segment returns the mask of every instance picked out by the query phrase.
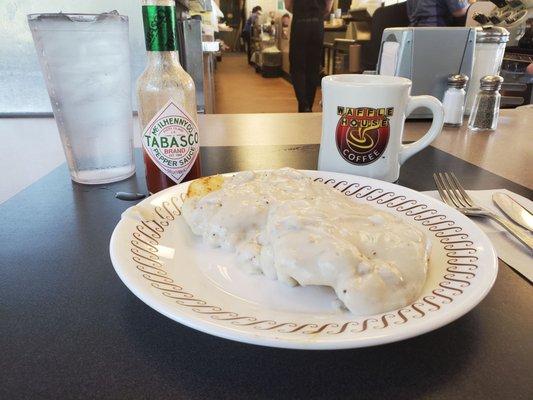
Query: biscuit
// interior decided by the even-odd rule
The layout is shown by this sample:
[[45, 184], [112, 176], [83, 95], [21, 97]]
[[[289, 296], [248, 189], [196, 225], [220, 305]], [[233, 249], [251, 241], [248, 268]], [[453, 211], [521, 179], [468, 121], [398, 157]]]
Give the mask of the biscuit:
[[203, 197], [212, 192], [220, 189], [224, 182], [225, 177], [221, 175], [215, 175], [213, 176], [205, 177], [197, 179], [191, 182], [189, 186], [187, 191], [186, 198]]

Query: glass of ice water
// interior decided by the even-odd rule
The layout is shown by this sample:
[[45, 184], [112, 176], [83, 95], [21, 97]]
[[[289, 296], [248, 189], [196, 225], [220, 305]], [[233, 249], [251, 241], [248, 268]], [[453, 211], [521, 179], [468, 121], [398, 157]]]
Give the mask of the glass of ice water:
[[100, 184], [122, 180], [134, 174], [133, 139], [129, 45], [128, 36], [128, 18], [114, 12], [99, 14], [29, 14], [28, 20], [54, 113], [72, 180], [85, 184]]

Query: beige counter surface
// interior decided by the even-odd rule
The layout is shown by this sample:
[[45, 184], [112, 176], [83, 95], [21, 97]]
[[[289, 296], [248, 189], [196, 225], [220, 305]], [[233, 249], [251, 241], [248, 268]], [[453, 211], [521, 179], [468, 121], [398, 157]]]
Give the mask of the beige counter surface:
[[[512, 110], [502, 110], [498, 128], [494, 133], [471, 133], [464, 127], [458, 130], [448, 128], [431, 144], [437, 148], [529, 188], [533, 188], [533, 171], [529, 163], [533, 158], [533, 108], [523, 108]], [[0, 138], [2, 142], [0, 150], [0, 203], [4, 201], [40, 178], [65, 161], [54, 118], [0, 118]], [[201, 142], [202, 146], [244, 146], [316, 144], [320, 142], [322, 114], [318, 113], [280, 113], [276, 114], [216, 114], [199, 116]], [[429, 122], [407, 122], [404, 140], [416, 140], [428, 129]], [[137, 120], [133, 123], [135, 143], [138, 148], [140, 135]]]
[[[530, 164], [533, 160], [533, 108], [501, 110], [498, 127], [495, 132], [470, 132], [465, 125], [459, 129], [445, 128], [441, 134], [431, 145], [435, 147], [496, 174], [529, 188], [533, 188], [533, 169]], [[407, 140], [414, 140], [424, 134], [428, 123], [408, 123]]]
[[[476, 133], [468, 131], [465, 123], [461, 129], [446, 128], [431, 145], [437, 148], [503, 177], [529, 188], [533, 188], [533, 168], [529, 168], [529, 162], [533, 161], [533, 108], [521, 108], [517, 109], [501, 110], [498, 128], [495, 132]], [[320, 113], [290, 114], [281, 113], [279, 114], [225, 114], [200, 116], [201, 141], [203, 146], [215, 146], [315, 144], [320, 143], [322, 117]], [[430, 122], [422, 121], [410, 121], [406, 124], [404, 140], [411, 141], [418, 139], [427, 131]]]

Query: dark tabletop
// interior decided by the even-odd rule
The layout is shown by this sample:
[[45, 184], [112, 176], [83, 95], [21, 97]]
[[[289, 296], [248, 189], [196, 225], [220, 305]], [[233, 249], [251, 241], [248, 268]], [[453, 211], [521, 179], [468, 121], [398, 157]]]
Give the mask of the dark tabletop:
[[[533, 289], [527, 281], [501, 262], [496, 284], [487, 297], [472, 311], [447, 326], [415, 338], [378, 347], [333, 351], [302, 351], [267, 348], [225, 340], [192, 330], [161, 315], [136, 298], [121, 282], [111, 265], [108, 248], [111, 234], [123, 211], [134, 203], [114, 199], [114, 191], [145, 191], [143, 168], [138, 157], [138, 174], [126, 181], [101, 187], [77, 185], [71, 182], [65, 164], [0, 206], [0, 340], [0, 399], [56, 399], [79, 398], [132, 399], [320, 399], [356, 398], [361, 399], [533, 399]], [[211, 147], [202, 149], [203, 172], [209, 174], [246, 169], [288, 166], [307, 169], [316, 169], [318, 145], [300, 146]], [[431, 174], [437, 170], [454, 171], [469, 189], [505, 188], [531, 198], [529, 190], [431, 147], [413, 157], [403, 166], [399, 183], [417, 190], [434, 190]]]

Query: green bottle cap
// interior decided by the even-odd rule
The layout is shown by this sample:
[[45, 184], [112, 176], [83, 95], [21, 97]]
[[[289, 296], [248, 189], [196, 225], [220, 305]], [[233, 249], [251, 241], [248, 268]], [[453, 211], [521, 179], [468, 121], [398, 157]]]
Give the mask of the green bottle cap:
[[173, 51], [177, 50], [176, 26], [175, 6], [146, 5], [142, 7], [143, 23], [145, 36], [146, 50], [149, 51]]

